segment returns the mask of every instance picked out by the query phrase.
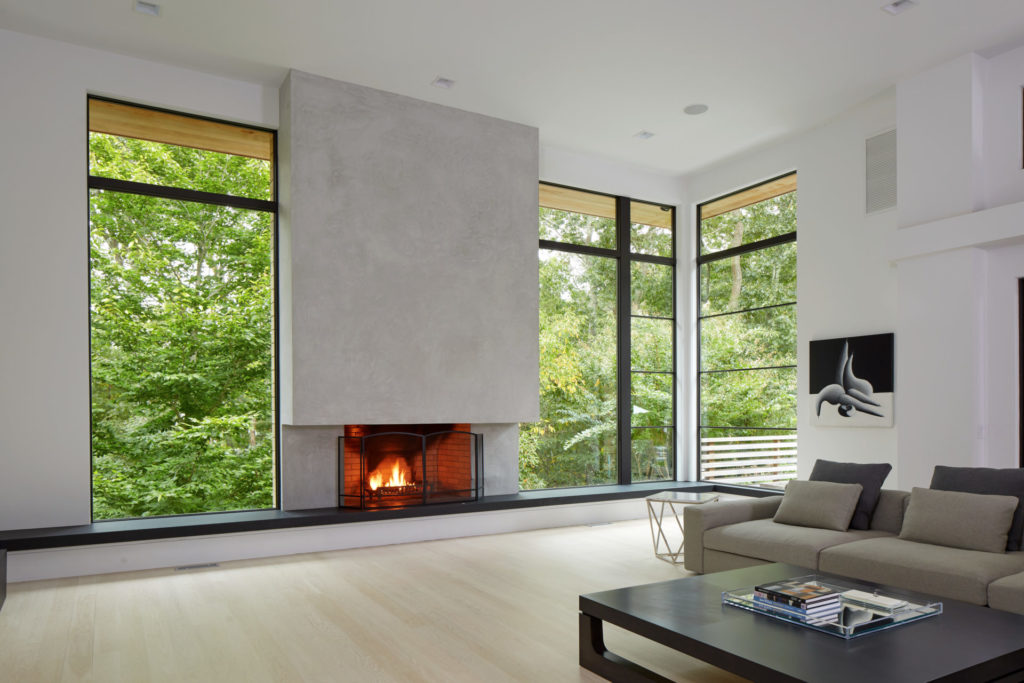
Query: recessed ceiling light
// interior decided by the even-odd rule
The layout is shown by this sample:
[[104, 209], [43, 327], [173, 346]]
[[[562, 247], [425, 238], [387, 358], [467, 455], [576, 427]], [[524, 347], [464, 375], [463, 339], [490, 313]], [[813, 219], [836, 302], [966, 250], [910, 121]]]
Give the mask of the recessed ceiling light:
[[687, 106], [683, 110], [683, 112], [689, 115], [699, 115], [704, 113], [708, 111], [708, 106], [704, 104], [692, 104]]
[[443, 89], [450, 89], [454, 86], [456, 82], [455, 80], [440, 76], [438, 76], [430, 83], [435, 87]]
[[135, 1], [134, 8], [137, 12], [153, 16], [159, 16], [160, 10], [160, 6], [157, 4], [140, 0]]
[[895, 0], [895, 1], [880, 8], [884, 11], [892, 15], [897, 15], [917, 5], [918, 4], [917, 0]]
[[656, 134], [646, 130], [641, 130], [633, 135], [634, 138], [640, 139], [644, 139], [644, 140], [652, 138]]

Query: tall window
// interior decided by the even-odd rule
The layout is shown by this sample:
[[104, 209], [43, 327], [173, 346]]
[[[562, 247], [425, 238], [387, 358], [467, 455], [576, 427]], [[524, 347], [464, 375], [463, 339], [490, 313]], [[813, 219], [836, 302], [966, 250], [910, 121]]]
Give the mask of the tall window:
[[93, 518], [104, 519], [274, 507], [275, 503], [274, 235], [276, 206], [273, 173], [274, 133], [92, 98], [89, 102], [90, 315]]
[[796, 393], [796, 264], [796, 173], [702, 204], [699, 208], [698, 254], [699, 278], [698, 308], [699, 426], [700, 479], [771, 487], [781, 486], [796, 475], [797, 436]]
[[675, 397], [674, 208], [666, 206], [546, 184], [540, 184], [540, 421], [520, 427], [520, 484], [522, 489], [534, 489], [667, 480], [675, 479]]

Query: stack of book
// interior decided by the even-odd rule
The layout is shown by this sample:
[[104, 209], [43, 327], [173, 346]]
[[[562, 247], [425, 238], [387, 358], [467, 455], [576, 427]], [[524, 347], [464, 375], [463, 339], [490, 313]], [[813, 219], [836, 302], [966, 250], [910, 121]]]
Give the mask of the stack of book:
[[834, 622], [838, 621], [842, 606], [840, 593], [816, 583], [791, 580], [758, 585], [754, 588], [753, 602], [759, 608], [812, 624]]

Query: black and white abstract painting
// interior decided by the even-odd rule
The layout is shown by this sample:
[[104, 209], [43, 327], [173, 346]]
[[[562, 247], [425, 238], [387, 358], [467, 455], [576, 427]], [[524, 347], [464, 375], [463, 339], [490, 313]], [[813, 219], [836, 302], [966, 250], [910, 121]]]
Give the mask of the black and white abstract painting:
[[894, 333], [810, 341], [810, 390], [811, 423], [820, 426], [873, 427], [889, 427], [893, 426], [894, 384]]

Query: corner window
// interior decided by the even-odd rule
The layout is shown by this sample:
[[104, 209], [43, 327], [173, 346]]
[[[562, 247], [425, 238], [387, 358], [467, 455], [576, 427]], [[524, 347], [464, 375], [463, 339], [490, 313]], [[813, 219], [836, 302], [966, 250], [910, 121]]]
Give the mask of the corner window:
[[796, 475], [797, 449], [796, 289], [797, 263], [796, 224], [796, 173], [702, 204], [698, 209], [698, 400], [700, 480], [780, 488]]

